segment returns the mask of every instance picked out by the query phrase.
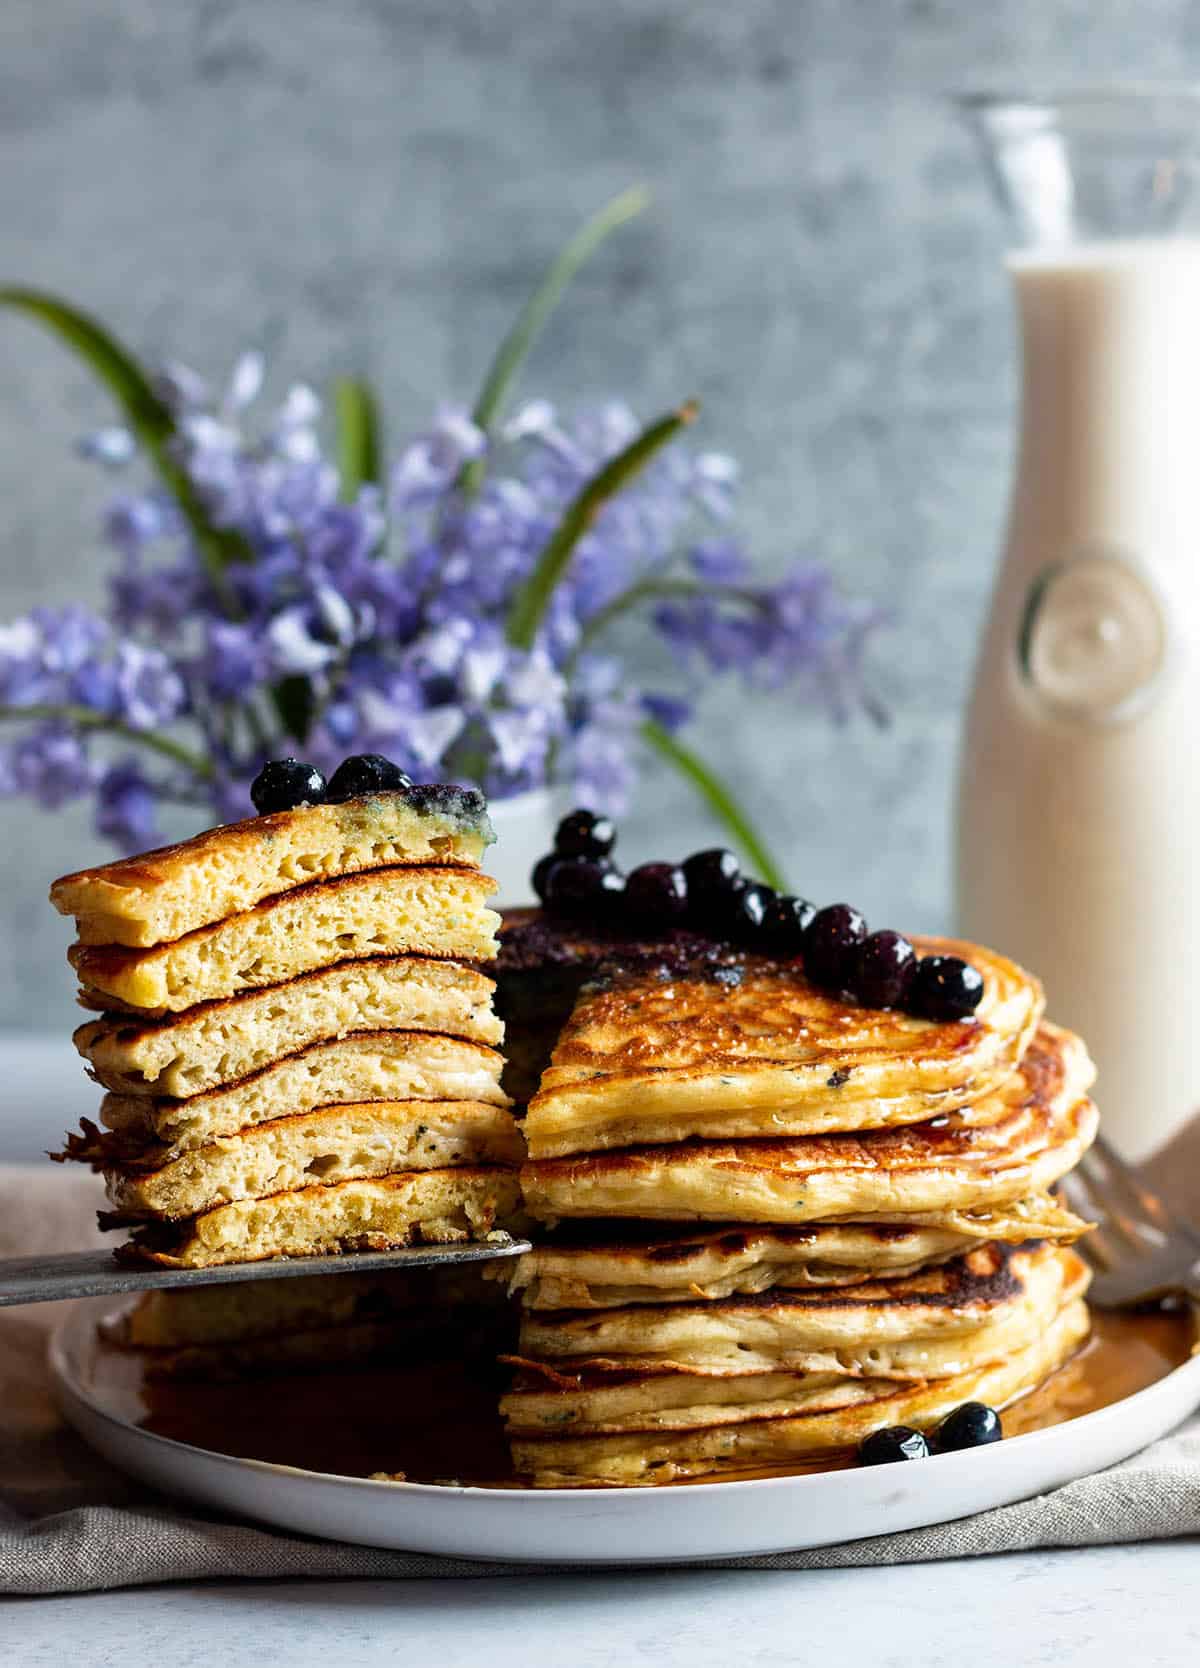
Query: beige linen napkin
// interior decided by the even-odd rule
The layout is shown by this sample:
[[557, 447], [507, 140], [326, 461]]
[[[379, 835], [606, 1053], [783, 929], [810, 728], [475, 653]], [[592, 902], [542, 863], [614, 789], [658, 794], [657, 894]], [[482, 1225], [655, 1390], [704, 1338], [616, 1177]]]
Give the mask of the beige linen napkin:
[[[44, 1359], [47, 1333], [66, 1306], [59, 1304], [0, 1311], [0, 1594], [51, 1594], [205, 1578], [406, 1578], [552, 1573], [546, 1566], [470, 1561], [313, 1540], [207, 1514], [155, 1494], [124, 1477], [93, 1454], [60, 1419], [51, 1397]], [[912, 1562], [1033, 1548], [1138, 1541], [1200, 1533], [1200, 1421], [1200, 1416], [1124, 1464], [1037, 1498], [938, 1526], [809, 1551], [719, 1561], [719, 1568], [802, 1569]], [[98, 1242], [92, 1214], [100, 1201], [95, 1178], [29, 1166], [0, 1167], [0, 1255], [87, 1247]], [[1200, 1173], [1178, 1152], [1163, 1168], [1174, 1179]]]

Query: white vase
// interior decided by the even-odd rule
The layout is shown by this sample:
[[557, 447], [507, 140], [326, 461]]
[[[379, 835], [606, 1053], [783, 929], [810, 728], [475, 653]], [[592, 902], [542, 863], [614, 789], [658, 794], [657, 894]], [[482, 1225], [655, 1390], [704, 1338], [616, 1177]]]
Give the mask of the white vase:
[[490, 803], [489, 810], [498, 840], [485, 854], [484, 867], [498, 882], [499, 890], [492, 902], [496, 907], [507, 907], [534, 902], [530, 875], [538, 859], [552, 849], [557, 822], [567, 809], [565, 791], [557, 788], [542, 788]]

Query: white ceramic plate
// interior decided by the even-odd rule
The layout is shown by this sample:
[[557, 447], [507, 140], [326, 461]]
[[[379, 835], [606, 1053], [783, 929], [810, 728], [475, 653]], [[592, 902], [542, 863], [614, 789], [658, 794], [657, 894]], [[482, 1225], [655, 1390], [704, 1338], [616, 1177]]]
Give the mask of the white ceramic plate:
[[114, 1305], [99, 1299], [75, 1309], [51, 1339], [50, 1365], [64, 1413], [88, 1443], [118, 1467], [156, 1486], [207, 1506], [310, 1535], [381, 1547], [473, 1558], [590, 1565], [677, 1562], [807, 1548], [930, 1525], [1026, 1498], [1120, 1461], [1167, 1432], [1200, 1405], [1200, 1355], [1123, 1401], [1060, 1424], [979, 1449], [912, 1464], [663, 1488], [593, 1491], [500, 1489], [378, 1482], [231, 1457], [142, 1430], [105, 1406], [88, 1370], [99, 1317]]

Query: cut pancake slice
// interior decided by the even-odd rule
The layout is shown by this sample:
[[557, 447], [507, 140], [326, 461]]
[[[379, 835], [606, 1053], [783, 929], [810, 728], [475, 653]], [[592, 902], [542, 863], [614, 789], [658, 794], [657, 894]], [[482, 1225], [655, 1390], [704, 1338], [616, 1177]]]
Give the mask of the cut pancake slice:
[[262, 900], [318, 880], [399, 864], [461, 864], [477, 867], [492, 834], [484, 800], [477, 792], [451, 786], [431, 786], [378, 794], [337, 804], [306, 806], [211, 829], [181, 843], [62, 877], [51, 886], [50, 899], [60, 913], [76, 917], [79, 943], [143, 947], [169, 941], [259, 904]]
[[239, 1081], [314, 1043], [382, 1029], [444, 1033], [490, 1046], [499, 1043], [504, 1031], [491, 1008], [494, 983], [477, 969], [422, 957], [392, 956], [346, 962], [291, 980], [284, 985], [200, 1006], [177, 1018], [148, 1022], [117, 1016], [92, 1021], [75, 1030], [74, 1042], [96, 1079], [108, 1089], [121, 1094], [188, 1098]]
[[789, 1369], [896, 1378], [947, 1376], [1019, 1348], [1068, 1301], [1084, 1294], [1089, 1278], [1087, 1267], [1074, 1251], [1047, 1246], [1015, 1248], [986, 1244], [953, 1261], [907, 1276], [841, 1289], [775, 1290], [687, 1304], [640, 1305], [603, 1311], [526, 1312], [521, 1320], [520, 1357], [575, 1369], [705, 1371], [736, 1374]]
[[153, 1159], [105, 1169], [108, 1198], [122, 1216], [186, 1217], [236, 1201], [293, 1191], [317, 1183], [328, 1185], [401, 1171], [432, 1170], [462, 1165], [519, 1164], [524, 1144], [508, 1109], [477, 1102], [378, 1101], [330, 1107], [274, 1120], [188, 1152], [156, 1169], [146, 1167]]
[[879, 1221], [898, 1225], [946, 1211], [979, 1211], [1046, 1190], [1075, 1165], [1095, 1137], [1098, 1113], [1084, 1094], [1095, 1072], [1080, 1039], [1049, 1024], [1042, 1026], [1021, 1067], [966, 1120], [956, 1115], [928, 1124], [839, 1135], [738, 1142], [690, 1142], [526, 1163], [521, 1176], [530, 1214], [544, 1221], [595, 1216], [683, 1221], [692, 1219], [741, 1222]]
[[964, 1107], [998, 1084], [1023, 1055], [1043, 1010], [1039, 983], [1007, 960], [978, 946], [940, 939], [916, 940], [923, 953], [953, 953], [969, 959], [985, 978], [983, 999], [971, 1019], [937, 1023], [894, 1012], [861, 1007], [809, 985], [797, 963], [749, 956], [737, 967], [641, 965], [598, 979], [582, 991], [527, 1111], [527, 1138], [532, 1159], [699, 1137], [740, 1139], [815, 1134], [912, 1123]]
[[484, 1281], [480, 1264], [456, 1267], [312, 1276], [148, 1293], [105, 1332], [109, 1343], [137, 1352], [143, 1373], [149, 1378], [233, 1379], [265, 1373], [334, 1369], [353, 1364], [425, 1360], [437, 1355], [458, 1357], [488, 1349], [491, 1355], [510, 1345], [510, 1319], [495, 1283]]
[[495, 1285], [484, 1278], [485, 1265], [469, 1264], [446, 1267], [309, 1275], [146, 1292], [105, 1331], [109, 1341], [136, 1349], [157, 1350], [246, 1342], [294, 1331], [308, 1332], [390, 1317], [402, 1319], [414, 1308], [437, 1304], [451, 1311], [457, 1306], [498, 1303]]
[[819, 1224], [808, 1226], [748, 1226], [688, 1232], [683, 1226], [650, 1227], [639, 1223], [617, 1222], [606, 1235], [604, 1223], [571, 1223], [512, 1263], [492, 1271], [530, 1310], [593, 1309], [714, 1299], [773, 1289], [846, 1286], [906, 1274], [959, 1255], [985, 1240], [1021, 1243], [1035, 1238], [1068, 1245], [1087, 1231], [1087, 1225], [1047, 1194], [979, 1215], [964, 1214], [948, 1225]]
[[494, 957], [499, 916], [485, 905], [496, 884], [476, 869], [442, 867], [394, 867], [305, 886], [170, 943], [146, 950], [75, 945], [68, 953], [90, 1004], [151, 1014], [182, 1011], [196, 1004], [226, 998], [245, 990], [277, 985], [315, 969], [362, 957], [401, 953], [483, 960]]
[[483, 1101], [500, 1107], [509, 1104], [499, 1084], [504, 1060], [496, 1050], [458, 1038], [421, 1032], [379, 1031], [319, 1043], [237, 1082], [181, 1101], [110, 1093], [101, 1101], [100, 1120], [126, 1147], [159, 1145], [165, 1158], [281, 1116], [291, 1116], [324, 1106], [379, 1100]]
[[120, 1260], [183, 1268], [204, 1267], [283, 1256], [332, 1255], [344, 1252], [386, 1250], [415, 1243], [454, 1243], [485, 1240], [497, 1232], [518, 1229], [523, 1223], [517, 1172], [496, 1167], [409, 1172], [371, 1180], [354, 1180], [220, 1206], [195, 1218], [175, 1224], [156, 1222], [136, 1231], [131, 1242], [117, 1250]]
[[[617, 1434], [534, 1436], [522, 1431], [514, 1433], [512, 1451], [516, 1468], [539, 1487], [642, 1486], [770, 1468], [792, 1468], [842, 1452], [849, 1453], [875, 1429], [901, 1424], [928, 1430], [965, 1401], [977, 1400], [1002, 1409], [1047, 1379], [1086, 1339], [1090, 1324], [1085, 1301], [1071, 1301], [1023, 1348], [1005, 1358], [948, 1378], [898, 1385], [877, 1381], [874, 1395], [866, 1382], [857, 1384], [862, 1400], [849, 1391], [827, 1407], [818, 1401], [794, 1416], [761, 1415], [753, 1402], [742, 1406], [738, 1420], [729, 1419], [729, 1403], [715, 1403], [709, 1424], [698, 1423], [695, 1408], [671, 1418], [671, 1411], [651, 1407], [641, 1422], [627, 1414], [624, 1428]], [[762, 1382], [768, 1410], [777, 1387], [773, 1374]]]

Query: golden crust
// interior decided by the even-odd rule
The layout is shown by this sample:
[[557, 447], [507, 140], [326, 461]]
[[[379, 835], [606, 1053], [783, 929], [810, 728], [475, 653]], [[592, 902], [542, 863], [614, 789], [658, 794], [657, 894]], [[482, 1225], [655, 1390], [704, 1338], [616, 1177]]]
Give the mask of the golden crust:
[[530, 1213], [542, 1220], [598, 1216], [653, 1219], [799, 1223], [826, 1220], [905, 1222], [937, 1211], [976, 1211], [1044, 1191], [1075, 1165], [1095, 1137], [1098, 1113], [1084, 1094], [1095, 1070], [1080, 1039], [1045, 1023], [1018, 1070], [967, 1117], [954, 1116], [929, 1124], [837, 1135], [742, 1142], [693, 1142], [526, 1163], [521, 1176]]
[[421, 1032], [375, 1031], [320, 1043], [285, 1057], [239, 1081], [183, 1100], [111, 1093], [101, 1103], [100, 1122], [127, 1144], [158, 1147], [163, 1159], [282, 1116], [292, 1116], [330, 1105], [372, 1101], [481, 1101], [502, 1107], [510, 1104], [499, 1085], [504, 1059], [497, 1050], [459, 1038]]
[[399, 864], [462, 864], [477, 867], [492, 833], [480, 796], [451, 791], [440, 801], [427, 790], [420, 801], [405, 793], [384, 793], [333, 805], [308, 806], [210, 829], [184, 842], [64, 876], [51, 886], [50, 901], [61, 914], [76, 916], [79, 942], [144, 947], [175, 939], [286, 891], [323, 879]]
[[511, 1444], [516, 1467], [539, 1487], [646, 1486], [679, 1481], [689, 1477], [728, 1475], [769, 1467], [793, 1467], [835, 1452], [852, 1450], [874, 1430], [903, 1423], [927, 1431], [964, 1401], [977, 1400], [1002, 1409], [1049, 1377], [1082, 1343], [1090, 1329], [1086, 1303], [1081, 1299], [1070, 1302], [1029, 1344], [1006, 1358], [947, 1378], [896, 1385], [879, 1381], [862, 1400], [849, 1395], [830, 1402], [820, 1401], [794, 1416], [763, 1416], [762, 1404], [741, 1408], [741, 1419], [730, 1420], [719, 1406], [708, 1424], [690, 1421], [680, 1430], [643, 1429], [604, 1435], [516, 1436]]
[[605, 1309], [628, 1305], [716, 1299], [774, 1289], [858, 1286], [877, 1278], [901, 1276], [960, 1255], [983, 1241], [1021, 1243], [1037, 1238], [1067, 1245], [1084, 1234], [1089, 1226], [1047, 1194], [974, 1216], [961, 1212], [954, 1221], [895, 1226], [847, 1223], [700, 1228], [691, 1232], [676, 1226], [637, 1232], [637, 1224], [624, 1225], [616, 1238], [594, 1233], [585, 1238], [543, 1240], [528, 1253], [491, 1271], [531, 1310]]
[[504, 1029], [492, 1010], [493, 981], [476, 968], [415, 956], [377, 956], [343, 963], [292, 979], [284, 984], [195, 1007], [179, 1016], [156, 1019], [114, 1016], [91, 1021], [75, 1030], [73, 1041], [97, 1081], [115, 1093], [184, 1099], [236, 1082], [318, 1042], [381, 1029], [414, 1030], [460, 1037], [482, 1044], [499, 1044]]
[[404, 953], [482, 961], [494, 957], [499, 916], [485, 905], [496, 884], [476, 869], [397, 866], [300, 888], [170, 943], [146, 950], [74, 945], [67, 954], [86, 992], [107, 1007], [121, 1007], [148, 1014], [179, 1012], [201, 1003], [289, 981], [300, 974], [360, 957]]
[[468, 1167], [403, 1173], [370, 1180], [354, 1180], [223, 1205], [178, 1225], [173, 1235], [165, 1236], [156, 1230], [119, 1249], [122, 1260], [183, 1268], [262, 1260], [274, 1256], [294, 1257], [392, 1249], [415, 1243], [455, 1243], [486, 1240], [494, 1231], [519, 1228], [523, 1221], [518, 1177], [514, 1170], [496, 1167]]
[[292, 1191], [317, 1182], [327, 1185], [397, 1172], [495, 1164], [517, 1166], [524, 1146], [512, 1115], [505, 1108], [471, 1101], [376, 1101], [352, 1105], [333, 1106], [270, 1121], [188, 1152], [153, 1169], [144, 1161], [107, 1167], [104, 1172], [110, 1204], [125, 1216], [186, 1217], [236, 1201]]
[[737, 1139], [825, 1133], [913, 1123], [968, 1106], [997, 1085], [1022, 1057], [1045, 1006], [1041, 986], [1013, 963], [978, 946], [947, 939], [917, 939], [922, 953], [958, 954], [971, 961], [984, 976], [984, 997], [971, 1020], [935, 1023], [895, 1012], [858, 1007], [809, 985], [797, 965], [749, 956], [737, 984], [724, 984], [702, 970], [664, 979], [656, 970], [622, 976], [582, 991], [527, 1111], [527, 1138], [532, 1159], [700, 1137]]
[[907, 1276], [883, 1278], [856, 1287], [777, 1290], [716, 1300], [625, 1307], [604, 1311], [525, 1312], [521, 1326], [519, 1354], [566, 1371], [708, 1371], [738, 1374], [775, 1369], [841, 1371], [884, 1377], [943, 1377], [1021, 1346], [1070, 1299], [1083, 1295], [1090, 1278], [1086, 1264], [1070, 1249], [1042, 1246], [1013, 1249], [987, 1243], [954, 1260]]

